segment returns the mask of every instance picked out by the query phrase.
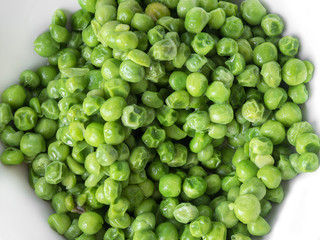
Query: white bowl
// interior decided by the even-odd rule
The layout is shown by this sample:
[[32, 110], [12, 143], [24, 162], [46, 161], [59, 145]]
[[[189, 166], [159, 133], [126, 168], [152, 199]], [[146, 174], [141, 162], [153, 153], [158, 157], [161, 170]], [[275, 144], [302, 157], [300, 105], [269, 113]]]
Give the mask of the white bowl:
[[[76, 0], [30, 0], [26, 1], [19, 0], [15, 1], [1, 1], [0, 27], [0, 92], [10, 85], [18, 82], [19, 74], [26, 69], [34, 69], [45, 63], [45, 59], [38, 56], [33, 50], [33, 41], [41, 33], [47, 30], [50, 23], [53, 12], [59, 8], [72, 12], [80, 8]], [[5, 166], [0, 163], [0, 240], [18, 240], [22, 239], [31, 240], [55, 240], [64, 239], [52, 230], [47, 223], [47, 218], [52, 212], [50, 204], [37, 198], [29, 185], [25, 166]], [[256, 239], [273, 240], [287, 239], [294, 240], [320, 240], [320, 234], [319, 227], [320, 205], [319, 201], [320, 197], [320, 171], [310, 174], [301, 174], [285, 185], [285, 198], [282, 204], [274, 207], [273, 211], [268, 218], [272, 228], [271, 233], [264, 237]], [[293, 1], [289, 0], [264, 0], [263, 2], [268, 8], [270, 12], [279, 14], [284, 18], [286, 25], [285, 34], [295, 35], [300, 39], [301, 45], [300, 58], [313, 61], [316, 69], [313, 79], [309, 85], [311, 96], [307, 103], [304, 117], [314, 126], [316, 133], [320, 134], [320, 83], [318, 82], [320, 65], [320, 33], [319, 29], [320, 17], [319, 10], [320, 2], [316, 0]]]

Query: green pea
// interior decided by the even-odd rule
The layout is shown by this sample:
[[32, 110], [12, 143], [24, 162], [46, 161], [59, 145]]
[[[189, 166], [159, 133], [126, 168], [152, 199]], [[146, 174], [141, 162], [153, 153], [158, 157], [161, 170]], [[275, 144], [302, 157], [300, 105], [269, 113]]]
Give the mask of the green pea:
[[281, 122], [284, 126], [289, 127], [294, 123], [296, 122], [300, 122], [302, 119], [302, 115], [301, 110], [297, 104], [289, 102], [287, 102], [276, 112], [275, 117], [277, 121]]
[[234, 212], [237, 217], [242, 223], [247, 224], [251, 222], [253, 222], [257, 220], [261, 211], [261, 207], [260, 202], [256, 196], [251, 194], [245, 194], [238, 197], [237, 197], [234, 203]]
[[185, 17], [185, 21], [184, 26], [185, 24], [185, 28], [188, 32], [195, 33], [200, 33], [207, 24], [208, 23], [210, 18], [210, 14], [208, 13], [203, 9], [199, 7], [196, 7], [192, 8], [187, 12]]
[[226, 124], [230, 123], [233, 119], [234, 115], [232, 107], [229, 104], [225, 103], [218, 103], [211, 105], [208, 110], [209, 112], [210, 120], [215, 123], [222, 124]]
[[170, 198], [174, 197], [178, 197], [181, 191], [181, 187], [182, 183], [181, 179], [178, 175], [174, 174], [167, 174], [160, 178], [159, 185], [159, 190], [161, 194], [165, 197]]
[[196, 218], [198, 217], [199, 213], [198, 209], [193, 205], [189, 203], [180, 203], [180, 204], [176, 206], [174, 211], [173, 214], [175, 218], [178, 222], [183, 223], [185, 224], [190, 222]]
[[308, 75], [307, 70], [307, 68], [303, 61], [302, 61], [298, 59], [295, 58], [288, 60], [285, 64], [282, 69], [282, 75], [283, 79], [289, 86], [293, 86], [298, 85], [306, 81]]
[[125, 138], [125, 131], [124, 127], [120, 124], [116, 122], [106, 122], [103, 129], [104, 136], [104, 140], [107, 144], [116, 145], [122, 143]]
[[198, 97], [204, 94], [208, 86], [208, 81], [206, 77], [203, 74], [199, 73], [192, 73], [190, 74], [189, 74], [186, 80], [186, 88], [189, 94], [194, 97]]
[[24, 156], [22, 152], [18, 149], [11, 147], [10, 148], [6, 148], [2, 153], [0, 159], [3, 164], [10, 165], [16, 165], [21, 164], [24, 160]]
[[62, 235], [66, 233], [71, 224], [71, 220], [69, 216], [63, 213], [59, 214], [60, 213], [56, 213], [51, 215], [50, 215], [48, 219], [48, 224], [49, 222], [50, 227], [60, 234]]
[[226, 15], [225, 11], [221, 8], [219, 8], [212, 10], [210, 13], [210, 19], [208, 23], [209, 27], [213, 29], [220, 29], [223, 25], [224, 24], [226, 19]]
[[260, 67], [264, 64], [269, 62], [272, 61], [276, 61], [278, 58], [278, 53], [277, 49], [272, 43], [268, 42], [263, 42], [265, 43], [262, 43], [255, 48], [254, 47], [253, 55], [253, 59], [255, 64]]
[[26, 92], [24, 88], [22, 86], [18, 85], [13, 85], [4, 90], [1, 96], [1, 102], [9, 104], [12, 109], [16, 109], [22, 107], [26, 99]]
[[298, 39], [294, 37], [290, 36], [285, 36], [280, 39], [278, 45], [279, 45], [279, 49], [281, 52], [283, 54], [290, 57], [294, 57], [298, 53], [300, 44]]
[[88, 211], [88, 212], [83, 213], [80, 215], [78, 225], [79, 227], [84, 233], [89, 234], [94, 234], [98, 232], [102, 227], [103, 222], [103, 218], [97, 213]]
[[142, 140], [147, 147], [150, 148], [158, 148], [163, 141], [164, 143], [166, 135], [165, 130], [162, 129], [155, 126], [151, 126], [149, 127], [148, 127], [144, 134], [142, 136]]
[[56, 193], [58, 189], [57, 185], [53, 185], [46, 182], [44, 177], [40, 177], [36, 182], [34, 186], [35, 192], [38, 198], [45, 200], [51, 200]]
[[283, 20], [279, 15], [273, 14], [269, 14], [265, 16], [264, 16], [261, 22], [261, 26], [263, 29], [266, 35], [272, 37], [281, 35], [284, 29], [284, 24]]
[[55, 41], [51, 36], [50, 32], [45, 32], [38, 36], [34, 42], [34, 49], [38, 55], [39, 55], [42, 57], [49, 57], [55, 54], [59, 51], [60, 47], [60, 44]]
[[212, 222], [212, 227], [209, 233], [208, 233], [201, 238], [204, 240], [208, 240], [216, 238], [217, 239], [226, 239], [227, 231], [226, 227], [223, 223], [219, 222]]
[[255, 0], [247, 0], [240, 5], [240, 11], [243, 18], [251, 25], [256, 25], [260, 24], [262, 20], [267, 13], [267, 11], [264, 7], [259, 1]]
[[224, 23], [220, 29], [220, 31], [223, 37], [227, 37], [235, 39], [239, 38], [242, 34], [244, 30], [243, 24], [240, 18], [233, 16], [229, 17], [227, 17]]
[[33, 133], [31, 132], [26, 132], [22, 137], [20, 143], [20, 149], [23, 154], [29, 157], [33, 157], [37, 155], [42, 152], [44, 152], [46, 148], [46, 144], [43, 138], [40, 134]]

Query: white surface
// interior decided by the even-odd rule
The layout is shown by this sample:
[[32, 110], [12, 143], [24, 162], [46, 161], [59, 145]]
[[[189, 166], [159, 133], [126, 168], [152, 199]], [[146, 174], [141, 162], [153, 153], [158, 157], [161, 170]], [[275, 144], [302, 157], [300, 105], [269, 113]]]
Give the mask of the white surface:
[[[33, 52], [33, 42], [36, 36], [47, 29], [51, 21], [51, 16], [56, 8], [61, 8], [71, 12], [79, 8], [76, 0], [27, 0], [6, 1], [1, 0], [0, 27], [0, 92], [13, 83], [17, 83], [20, 72], [26, 69], [35, 69], [45, 61]], [[47, 218], [51, 212], [50, 205], [37, 198], [29, 186], [25, 167], [21, 166], [15, 167], [8, 167], [0, 164], [0, 240], [38, 240], [42, 239], [49, 240], [63, 239], [50, 229], [47, 223]], [[260, 239], [267, 240], [320, 240], [320, 202], [320, 170], [315, 173], [300, 175], [288, 184], [284, 202], [273, 210], [270, 219], [272, 230], [270, 234]], [[299, 37], [301, 44], [301, 58], [310, 60], [315, 64], [316, 70], [313, 80], [310, 84], [311, 97], [307, 104], [306, 119], [312, 123], [317, 133], [320, 134], [320, 113], [319, 109], [320, 95], [319, 71], [320, 67], [320, 33], [319, 29], [320, 17], [319, 10], [320, 2], [316, 0], [293, 1], [289, 0], [263, 0], [271, 12], [279, 14], [285, 19], [286, 25], [285, 33]]]

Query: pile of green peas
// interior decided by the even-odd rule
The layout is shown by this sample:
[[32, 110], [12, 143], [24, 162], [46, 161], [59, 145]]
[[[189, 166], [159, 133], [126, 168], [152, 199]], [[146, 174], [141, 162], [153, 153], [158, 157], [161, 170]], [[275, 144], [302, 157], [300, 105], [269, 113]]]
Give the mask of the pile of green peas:
[[252, 236], [264, 236], [272, 229], [265, 219], [275, 203], [281, 203], [284, 197], [282, 181], [291, 179], [303, 172], [312, 172], [318, 169], [320, 142], [310, 123], [303, 121], [300, 105], [308, 100], [307, 83], [311, 80], [314, 69], [312, 62], [298, 59], [299, 40], [292, 36], [283, 36], [284, 20], [278, 15], [269, 13], [258, 0], [244, 0], [240, 6], [227, 1], [205, 0], [79, 0], [81, 9], [71, 15], [71, 29], [67, 28], [67, 15], [61, 10], [55, 11], [48, 31], [38, 36], [34, 43], [34, 50], [42, 57], [46, 57], [49, 63], [34, 70], [27, 70], [21, 73], [18, 84], [12, 85], [2, 93], [0, 107], [0, 125], [1, 141], [6, 147], [1, 156], [1, 163], [9, 165], [28, 164], [30, 184], [39, 198], [50, 202], [55, 213], [49, 217], [48, 224], [57, 232], [69, 240], [227, 240], [250, 240]]

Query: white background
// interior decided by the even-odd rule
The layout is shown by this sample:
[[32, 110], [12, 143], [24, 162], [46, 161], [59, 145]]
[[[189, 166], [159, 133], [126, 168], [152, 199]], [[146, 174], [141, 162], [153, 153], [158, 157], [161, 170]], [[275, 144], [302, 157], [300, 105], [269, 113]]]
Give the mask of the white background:
[[[79, 8], [77, 0], [17, 0], [7, 1], [1, 0], [0, 29], [0, 92], [10, 85], [18, 82], [19, 74], [26, 69], [35, 69], [45, 61], [33, 52], [33, 42], [37, 35], [47, 30], [51, 20], [51, 16], [56, 9], [61, 8], [70, 12]], [[29, 240], [62, 240], [47, 224], [47, 218], [52, 212], [49, 204], [37, 198], [29, 186], [25, 167], [21, 166], [11, 167], [0, 165], [0, 240], [18, 240], [22, 239]], [[320, 171], [315, 172], [317, 173], [300, 175], [293, 180], [289, 184], [285, 184], [285, 200], [281, 205], [274, 207], [273, 212], [269, 218], [272, 229], [271, 233], [264, 237], [256, 239], [271, 240], [320, 240]], [[320, 84], [319, 80], [320, 58], [320, 15], [319, 10], [320, 2], [316, 0], [295, 1], [291, 0], [264, 0], [263, 2], [271, 12], [279, 14], [285, 19], [286, 25], [285, 34], [295, 35], [300, 39], [301, 45], [300, 58], [310, 60], [315, 64], [316, 70], [313, 80], [309, 86], [311, 96], [306, 105], [305, 117], [314, 127], [317, 133], [320, 134]]]

